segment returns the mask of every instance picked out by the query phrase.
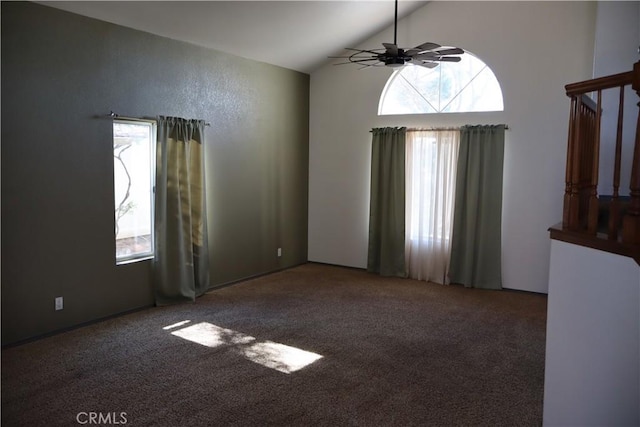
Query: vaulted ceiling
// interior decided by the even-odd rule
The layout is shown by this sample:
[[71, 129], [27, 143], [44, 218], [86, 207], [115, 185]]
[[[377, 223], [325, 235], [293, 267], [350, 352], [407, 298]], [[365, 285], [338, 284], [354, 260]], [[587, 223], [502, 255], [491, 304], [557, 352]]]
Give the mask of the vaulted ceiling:
[[[330, 55], [342, 54], [343, 48], [355, 46], [393, 24], [394, 14], [394, 0], [365, 1], [361, 0], [323, 0], [273, 1], [263, 0], [259, 1], [129, 1], [59, 1], [38, 3], [173, 39], [179, 40], [306, 73], [310, 73], [327, 62]], [[398, 8], [399, 19], [425, 5], [427, 1], [410, 1], [400, 0]]]

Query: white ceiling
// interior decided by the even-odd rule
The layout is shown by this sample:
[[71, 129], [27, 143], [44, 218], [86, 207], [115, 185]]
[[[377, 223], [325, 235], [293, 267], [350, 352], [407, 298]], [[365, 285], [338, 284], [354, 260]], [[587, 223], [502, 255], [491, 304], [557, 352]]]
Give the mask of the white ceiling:
[[[235, 1], [59, 1], [38, 3], [143, 31], [299, 71], [309, 73], [328, 62], [327, 56], [342, 54], [343, 48], [355, 46], [394, 24], [394, 0], [355, 0]], [[409, 14], [428, 2], [401, 0], [398, 7], [399, 19]]]

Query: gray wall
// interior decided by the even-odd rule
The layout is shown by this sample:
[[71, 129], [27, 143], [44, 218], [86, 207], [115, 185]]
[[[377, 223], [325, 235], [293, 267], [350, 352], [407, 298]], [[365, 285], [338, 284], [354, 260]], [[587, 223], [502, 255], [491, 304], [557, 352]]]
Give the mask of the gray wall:
[[[307, 258], [309, 76], [34, 4], [2, 2], [2, 343], [6, 344], [152, 304], [149, 261], [116, 267], [114, 254], [113, 169], [111, 121], [103, 116], [112, 110], [125, 116], [146, 117], [170, 115], [207, 120], [206, 162], [212, 278], [213, 286], [303, 263]], [[54, 312], [54, 297], [64, 296], [64, 310]], [[282, 247], [283, 257], [277, 258], [277, 248]]]

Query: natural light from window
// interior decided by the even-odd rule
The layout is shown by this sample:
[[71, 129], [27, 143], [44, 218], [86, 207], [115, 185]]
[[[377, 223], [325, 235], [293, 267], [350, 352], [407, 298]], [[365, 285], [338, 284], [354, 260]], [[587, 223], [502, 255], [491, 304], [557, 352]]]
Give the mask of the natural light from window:
[[406, 150], [406, 204], [407, 222], [406, 233], [412, 245], [449, 245], [452, 229], [456, 172], [459, 144], [459, 131], [455, 130], [447, 131], [413, 131], [407, 133]]
[[414, 65], [407, 65], [394, 72], [387, 82], [381, 96], [378, 111], [378, 115], [392, 115], [415, 114], [494, 111], [504, 111], [503, 98], [499, 83], [493, 72], [485, 63], [469, 52], [465, 52], [460, 62], [456, 63], [444, 62], [432, 69]]
[[113, 127], [114, 175], [115, 230], [116, 248], [116, 260], [118, 263], [153, 256], [153, 199], [155, 126], [154, 122], [114, 120]]
[[[294, 347], [270, 341], [257, 342], [257, 338], [229, 329], [223, 328], [207, 322], [201, 322], [172, 332], [170, 334], [207, 347], [214, 348], [222, 346], [229, 346], [238, 354], [253, 362], [280, 372], [288, 374], [302, 369], [322, 358], [321, 355]], [[164, 327], [163, 330], [170, 330], [191, 323], [187, 320]]]

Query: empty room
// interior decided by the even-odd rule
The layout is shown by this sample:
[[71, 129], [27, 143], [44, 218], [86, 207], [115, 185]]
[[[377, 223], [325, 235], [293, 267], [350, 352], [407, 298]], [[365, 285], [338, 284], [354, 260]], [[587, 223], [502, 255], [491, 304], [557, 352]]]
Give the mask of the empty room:
[[455, 425], [598, 425], [640, 425], [640, 5], [639, 1], [295, 1], [1, 2], [2, 359], [2, 426], [132, 425], [139, 426], [280, 425], [450, 426]]

